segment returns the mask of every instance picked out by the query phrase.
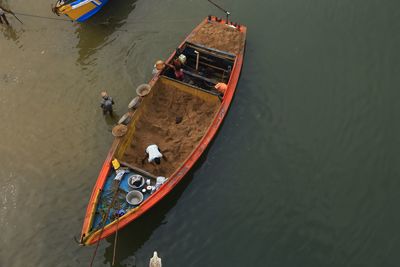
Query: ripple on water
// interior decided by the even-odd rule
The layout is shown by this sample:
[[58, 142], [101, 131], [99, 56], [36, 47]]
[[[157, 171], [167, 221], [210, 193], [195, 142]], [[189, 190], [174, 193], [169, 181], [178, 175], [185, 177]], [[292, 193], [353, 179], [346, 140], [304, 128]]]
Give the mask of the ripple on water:
[[13, 173], [9, 173], [8, 177], [9, 179], [3, 182], [0, 186], [0, 199], [1, 203], [0, 216], [0, 226], [3, 230], [13, 225], [10, 221], [8, 215], [14, 210], [17, 208], [17, 198], [18, 196], [17, 191], [18, 193], [17, 187], [13, 182], [13, 177], [14, 177]]

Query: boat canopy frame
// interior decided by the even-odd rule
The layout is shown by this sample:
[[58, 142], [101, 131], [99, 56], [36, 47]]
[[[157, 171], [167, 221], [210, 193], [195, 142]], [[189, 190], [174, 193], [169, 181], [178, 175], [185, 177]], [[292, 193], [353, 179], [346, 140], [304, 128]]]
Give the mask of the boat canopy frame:
[[228, 83], [230, 79], [231, 73], [236, 60], [236, 56], [228, 52], [221, 51], [217, 49], [209, 48], [201, 45], [188, 42], [186, 42], [179, 48], [178, 48], [174, 55], [168, 63], [170, 63], [179, 58], [182, 53], [186, 58], [186, 62], [182, 67], [183, 73], [185, 74], [185, 78], [181, 81], [175, 78], [173, 67], [168, 66], [162, 71], [160, 75], [193, 88], [218, 96], [220, 93], [214, 88], [217, 83]]

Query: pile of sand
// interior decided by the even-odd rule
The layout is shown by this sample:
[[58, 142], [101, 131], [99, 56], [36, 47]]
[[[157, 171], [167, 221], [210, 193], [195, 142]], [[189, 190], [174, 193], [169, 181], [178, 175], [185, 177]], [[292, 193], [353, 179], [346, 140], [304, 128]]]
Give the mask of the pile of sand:
[[[180, 166], [193, 150], [205, 133], [212, 121], [219, 106], [218, 102], [209, 103], [198, 97], [182, 91], [164, 86], [155, 91], [153, 97], [146, 108], [146, 112], [140, 117], [136, 123], [136, 131], [131, 144], [124, 153], [123, 160], [155, 175], [168, 177]], [[158, 145], [162, 153], [166, 159], [162, 159], [161, 164], [148, 163], [145, 149], [152, 144]], [[181, 117], [182, 121], [177, 124], [177, 118]], [[146, 159], [143, 164], [143, 159]]]
[[200, 44], [209, 47], [223, 51], [229, 52], [235, 54], [239, 54], [242, 50], [244, 46], [245, 37], [243, 33], [234, 28], [228, 26], [224, 24], [214, 22], [210, 22], [205, 24], [197, 31], [193, 33], [189, 38], [189, 42], [196, 44]]

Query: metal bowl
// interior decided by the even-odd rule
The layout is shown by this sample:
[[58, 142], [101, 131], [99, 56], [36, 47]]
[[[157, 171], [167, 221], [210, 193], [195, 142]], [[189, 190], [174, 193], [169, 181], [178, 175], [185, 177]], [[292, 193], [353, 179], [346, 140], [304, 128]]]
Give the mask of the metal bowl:
[[118, 124], [120, 124], [127, 125], [131, 120], [131, 116], [133, 115], [129, 112], [126, 113], [119, 119]]
[[128, 108], [131, 109], [137, 109], [139, 106], [142, 100], [143, 99], [139, 96], [137, 96], [128, 104]]
[[130, 187], [134, 189], [138, 189], [144, 186], [145, 182], [145, 180], [143, 176], [136, 174], [134, 174], [128, 177], [128, 184]]
[[136, 190], [132, 190], [134, 191], [130, 191], [126, 196], [126, 200], [129, 204], [134, 205], [138, 205], [143, 202], [143, 199], [144, 197], [142, 193]]

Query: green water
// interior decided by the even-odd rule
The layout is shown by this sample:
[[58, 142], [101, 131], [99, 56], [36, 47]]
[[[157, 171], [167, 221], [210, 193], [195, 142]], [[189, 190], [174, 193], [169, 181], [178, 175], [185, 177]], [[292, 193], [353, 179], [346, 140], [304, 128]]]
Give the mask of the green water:
[[[218, 1], [233, 13], [232, 19], [249, 26], [245, 62], [237, 93], [225, 122], [211, 147], [187, 178], [171, 195], [139, 220], [118, 233], [117, 266], [146, 266], [154, 249], [160, 253], [165, 266], [264, 266], [272, 267], [369, 266], [400, 266], [399, 246], [400, 158], [399, 94], [400, 76], [400, 3], [396, 1], [356, 0], [352, 1], [320, 0], [289, 1], [285, 0], [255, 1], [222, 0]], [[166, 58], [192, 29], [209, 13], [222, 15], [205, 1], [111, 0], [101, 12], [85, 24], [20, 16], [24, 25], [10, 18], [14, 30], [0, 29], [0, 154], [0, 266], [88, 266], [95, 247], [79, 247], [73, 240], [80, 232], [89, 195], [112, 140], [111, 131], [114, 121], [103, 118], [99, 105], [99, 92], [106, 88], [115, 99], [117, 114], [124, 113], [137, 85], [149, 80], [153, 63], [157, 58]], [[9, 6], [17, 12], [55, 17], [50, 12], [51, 1], [8, 0]], [[114, 239], [101, 241], [94, 266], [111, 266]]]

